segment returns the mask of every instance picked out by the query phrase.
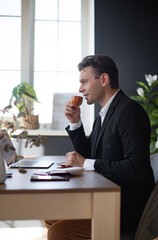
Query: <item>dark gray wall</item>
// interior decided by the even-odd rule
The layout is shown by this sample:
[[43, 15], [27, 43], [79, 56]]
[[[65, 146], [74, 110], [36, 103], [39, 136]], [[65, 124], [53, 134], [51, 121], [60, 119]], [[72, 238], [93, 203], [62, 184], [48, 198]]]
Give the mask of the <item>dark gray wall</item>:
[[108, 55], [114, 59], [118, 67], [120, 74], [120, 87], [125, 91], [128, 96], [135, 95], [136, 93], [137, 81], [145, 81], [144, 74], [158, 74], [158, 20], [157, 1], [149, 0], [145, 1], [135, 0], [95, 0], [95, 53], [100, 54]]
[[[145, 81], [144, 74], [158, 74], [158, 20], [157, 1], [149, 0], [151, 1], [129, 0], [95, 0], [95, 53], [107, 55], [114, 59], [119, 69], [120, 75], [120, 87], [128, 96], [135, 95], [136, 91], [137, 81]], [[59, 155], [63, 154], [74, 149], [68, 137], [49, 137], [49, 140], [45, 147], [45, 154], [50, 155], [52, 154]], [[96, 105], [96, 114], [99, 110], [98, 104]]]

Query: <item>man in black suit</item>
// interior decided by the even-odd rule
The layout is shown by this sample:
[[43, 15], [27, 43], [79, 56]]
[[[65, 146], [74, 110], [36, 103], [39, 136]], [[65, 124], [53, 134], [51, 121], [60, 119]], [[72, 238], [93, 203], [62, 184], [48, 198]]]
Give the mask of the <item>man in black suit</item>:
[[[79, 92], [83, 94], [88, 104], [99, 103], [102, 108], [94, 123], [91, 135], [86, 138], [80, 115], [80, 108], [72, 106], [70, 102], [66, 104], [65, 111], [65, 115], [69, 120], [70, 124], [66, 129], [71, 139], [75, 149], [74, 152], [67, 153], [66, 158], [66, 166], [82, 166], [88, 170], [94, 170], [117, 184], [121, 187], [121, 233], [127, 233], [135, 231], [139, 220], [145, 205], [154, 185], [154, 179], [152, 170], [150, 164], [150, 121], [144, 109], [136, 102], [127, 97], [119, 88], [118, 77], [118, 70], [113, 60], [109, 57], [101, 55], [92, 55], [84, 58], [78, 66], [80, 73], [80, 85]], [[89, 239], [91, 232], [90, 220], [80, 220], [78, 221], [60, 221], [50, 228], [50, 240], [59, 239]], [[67, 232], [68, 229], [70, 236], [66, 238], [62, 232]], [[59, 238], [52, 238], [56, 235]], [[52, 228], [54, 234], [51, 233]]]

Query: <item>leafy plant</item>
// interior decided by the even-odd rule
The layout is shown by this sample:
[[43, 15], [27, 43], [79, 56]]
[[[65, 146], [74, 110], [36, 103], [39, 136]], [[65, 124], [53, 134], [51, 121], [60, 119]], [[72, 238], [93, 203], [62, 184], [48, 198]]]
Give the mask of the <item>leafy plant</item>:
[[31, 85], [25, 82], [22, 82], [22, 83], [13, 88], [12, 94], [9, 103], [9, 105], [12, 105], [12, 102], [15, 97], [15, 100], [14, 105], [18, 108], [20, 117], [21, 116], [24, 115], [29, 115], [32, 113], [29, 110], [27, 106], [27, 101], [35, 102], [39, 102], [38, 101], [35, 90], [33, 88]]
[[[31, 148], [34, 146], [38, 147], [42, 144], [46, 144], [48, 142], [48, 138], [44, 136], [39, 135], [33, 138], [34, 137], [29, 137], [28, 131], [24, 130], [22, 130], [24, 128], [20, 126], [19, 125], [18, 118], [20, 117], [16, 116], [12, 113], [12, 121], [6, 120], [4, 119], [4, 115], [7, 113], [9, 113], [13, 106], [9, 105], [0, 110], [1, 113], [2, 111], [3, 115], [0, 119], [0, 141], [3, 137], [6, 138], [7, 138], [7, 134], [8, 132], [11, 138], [12, 136], [16, 130], [20, 129], [22, 132], [17, 135], [17, 141], [18, 143], [19, 139], [25, 139], [25, 148], [29, 147]], [[8, 152], [11, 151], [15, 151], [16, 149], [12, 146], [7, 143], [4, 147], [4, 151]], [[13, 160], [12, 161], [13, 163], [18, 161], [24, 157], [16, 154]], [[21, 173], [25, 173], [26, 171], [27, 170], [19, 169], [20, 174]]]
[[158, 76], [156, 75], [153, 76], [149, 74], [150, 75], [145, 75], [145, 80], [146, 78], [147, 83], [142, 82], [138, 82], [136, 83], [140, 86], [135, 90], [137, 90], [138, 96], [131, 96], [131, 98], [139, 102], [144, 109], [147, 113], [149, 117], [151, 126], [151, 134], [150, 149], [150, 153], [153, 154], [157, 152], [158, 152], [158, 143], [157, 139], [158, 133], [158, 93], [156, 89], [156, 88], [158, 84], [157, 78], [158, 80]]

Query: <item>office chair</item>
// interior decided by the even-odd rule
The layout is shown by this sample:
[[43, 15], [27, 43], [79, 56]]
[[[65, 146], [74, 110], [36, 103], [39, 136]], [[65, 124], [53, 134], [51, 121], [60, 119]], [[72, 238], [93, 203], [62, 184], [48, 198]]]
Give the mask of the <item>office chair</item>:
[[122, 234], [120, 240], [154, 240], [158, 239], [158, 182], [157, 182], [154, 187], [154, 188], [149, 197], [143, 212], [140, 220], [135, 234], [131, 233], [127, 234]]
[[158, 237], [158, 180], [148, 200], [142, 215], [137, 229], [136, 232], [134, 240], [150, 240], [154, 239]]

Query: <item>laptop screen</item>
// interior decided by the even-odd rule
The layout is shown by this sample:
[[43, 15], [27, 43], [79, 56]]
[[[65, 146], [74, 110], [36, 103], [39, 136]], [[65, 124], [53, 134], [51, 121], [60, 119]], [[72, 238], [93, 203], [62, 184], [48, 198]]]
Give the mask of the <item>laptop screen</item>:
[[5, 130], [0, 130], [0, 144], [2, 148], [3, 152], [3, 155], [7, 165], [11, 164], [14, 160], [17, 154], [16, 153], [15, 149], [9, 136], [7, 131]]

